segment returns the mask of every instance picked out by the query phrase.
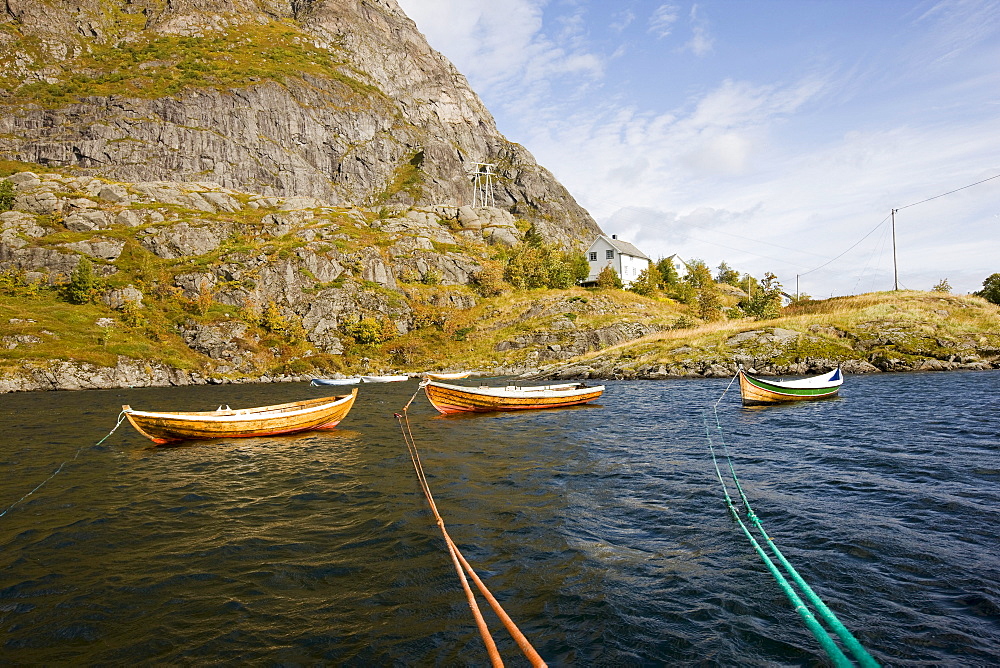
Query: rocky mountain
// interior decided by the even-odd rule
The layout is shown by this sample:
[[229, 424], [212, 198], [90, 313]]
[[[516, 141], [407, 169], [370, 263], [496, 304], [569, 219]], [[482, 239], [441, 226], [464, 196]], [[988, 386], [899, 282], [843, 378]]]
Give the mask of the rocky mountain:
[[[445, 348], [474, 328], [460, 326], [483, 300], [476, 279], [495, 277], [528, 234], [563, 253], [577, 252], [601, 230], [560, 183], [522, 147], [505, 139], [464, 77], [427, 42], [393, 0], [7, 0], [0, 4], [0, 365], [6, 390], [247, 380], [405, 363], [434, 336], [445, 342], [424, 352], [422, 364], [448, 357]], [[485, 163], [492, 167], [489, 181], [473, 176]], [[385, 350], [358, 353], [358, 346], [377, 344]]]
[[491, 194], [497, 207], [533, 224], [543, 237], [567, 247], [586, 244], [600, 230], [589, 215], [524, 148], [505, 139], [464, 77], [442, 55], [434, 51], [393, 0], [7, 0], [0, 8], [0, 157], [122, 182], [205, 182], [236, 190], [280, 197], [310, 197], [333, 206], [432, 205], [455, 207], [473, 204], [475, 163], [496, 165]]

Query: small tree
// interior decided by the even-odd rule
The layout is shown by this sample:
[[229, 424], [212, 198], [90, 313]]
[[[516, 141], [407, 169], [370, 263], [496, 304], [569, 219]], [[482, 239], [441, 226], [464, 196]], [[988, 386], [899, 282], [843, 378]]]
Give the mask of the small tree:
[[10, 211], [13, 207], [16, 196], [16, 192], [13, 185], [10, 181], [4, 179], [0, 181], [0, 212]]
[[758, 290], [739, 305], [745, 314], [760, 320], [777, 318], [780, 314], [781, 304], [781, 292], [782, 286], [773, 273], [767, 272]]
[[718, 290], [714, 285], [698, 288], [698, 313], [700, 318], [707, 321], [714, 321], [722, 318], [722, 308], [720, 295]]
[[600, 272], [597, 277], [596, 281], [598, 288], [610, 288], [621, 289], [623, 288], [623, 284], [617, 272], [610, 265], [606, 265]]
[[578, 285], [583, 282], [588, 278], [590, 271], [590, 266], [586, 257], [581, 253], [572, 252], [568, 254], [566, 261], [570, 268], [570, 273], [574, 284]]
[[682, 280], [696, 288], [700, 288], [708, 286], [714, 286], [715, 282], [710, 269], [704, 261], [696, 259], [687, 264], [688, 272]]
[[85, 304], [96, 301], [102, 282], [94, 272], [92, 262], [85, 256], [81, 256], [77, 265], [71, 273], [70, 281], [65, 290], [68, 301], [75, 304]]
[[727, 262], [722, 262], [718, 267], [715, 279], [717, 283], [722, 283], [738, 287], [740, 283], [740, 273], [728, 266]]
[[976, 295], [982, 297], [988, 301], [1000, 305], [1000, 273], [994, 273], [984, 280], [982, 290], [974, 293]]
[[657, 291], [661, 279], [661, 275], [655, 265], [649, 264], [632, 283], [629, 289], [638, 294], [645, 296], [651, 296]]
[[947, 279], [943, 279], [935, 285], [932, 289], [932, 291], [946, 293], [950, 293], [952, 289]]
[[674, 265], [671, 257], [661, 258], [657, 263], [656, 267], [659, 271], [662, 277], [663, 284], [669, 286], [678, 284], [679, 280], [679, 275]]
[[475, 290], [483, 297], [492, 297], [501, 295], [510, 287], [504, 280], [504, 270], [502, 265], [497, 261], [487, 260], [482, 263], [481, 269], [472, 276], [472, 284]]

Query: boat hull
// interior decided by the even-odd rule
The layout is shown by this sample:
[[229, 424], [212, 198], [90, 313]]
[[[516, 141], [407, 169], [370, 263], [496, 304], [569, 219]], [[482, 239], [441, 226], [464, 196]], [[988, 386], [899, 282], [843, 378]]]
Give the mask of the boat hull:
[[740, 388], [743, 406], [764, 405], [800, 401], [820, 400], [837, 397], [842, 382], [842, 378], [837, 371], [837, 379], [825, 385], [816, 387], [798, 386], [782, 383], [766, 381], [756, 377], [750, 376], [741, 370], [739, 374]]
[[474, 388], [451, 385], [430, 381], [423, 384], [426, 396], [435, 409], [444, 414], [547, 409], [565, 407], [587, 403], [600, 397], [604, 390], [603, 386], [587, 387], [578, 383], [554, 386], [515, 388]]
[[320, 386], [324, 385], [333, 386], [351, 385], [360, 383], [361, 379], [358, 377], [354, 377], [350, 378], [336, 379], [313, 378], [310, 384], [314, 386]]
[[312, 430], [334, 429], [349, 412], [357, 395], [357, 388], [350, 395], [315, 399], [278, 405], [235, 410], [229, 409], [206, 412], [166, 413], [135, 411], [129, 406], [123, 406], [123, 411], [131, 424], [138, 432], [158, 445], [187, 440], [258, 437], [289, 434]]

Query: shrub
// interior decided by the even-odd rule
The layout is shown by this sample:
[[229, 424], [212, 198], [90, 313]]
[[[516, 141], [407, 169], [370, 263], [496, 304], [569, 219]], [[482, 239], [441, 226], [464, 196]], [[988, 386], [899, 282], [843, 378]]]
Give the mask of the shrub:
[[29, 281], [26, 276], [23, 270], [13, 268], [9, 268], [0, 272], [0, 294], [15, 297], [37, 297], [45, 285], [39, 281]]
[[984, 280], [982, 290], [974, 293], [976, 295], [982, 297], [988, 301], [1000, 305], [1000, 273], [994, 273]]
[[506, 292], [509, 286], [504, 280], [504, 268], [500, 263], [493, 261], [484, 261], [480, 270], [473, 275], [472, 280], [472, 284], [477, 293], [484, 297], [491, 297], [498, 296]]
[[15, 200], [16, 192], [12, 183], [5, 179], [0, 181], [0, 212], [10, 211], [13, 207]]
[[676, 285], [679, 281], [679, 275], [674, 265], [671, 257], [661, 259], [656, 263], [656, 267], [662, 277], [661, 280], [664, 285]]
[[774, 274], [768, 272], [761, 283], [760, 288], [757, 292], [740, 303], [739, 306], [745, 314], [758, 320], [777, 318], [780, 314], [781, 304], [781, 285]]
[[283, 338], [291, 344], [299, 343], [305, 340], [306, 333], [300, 319], [296, 316], [287, 316], [283, 315], [279, 306], [270, 300], [260, 312], [259, 321], [260, 326], [267, 331]]
[[75, 269], [71, 272], [70, 281], [65, 287], [66, 298], [73, 304], [85, 304], [95, 302], [99, 295], [103, 282], [94, 272], [92, 263], [85, 255], [81, 257]]
[[717, 269], [716, 282], [736, 286], [738, 287], [740, 283], [740, 273], [728, 266], [727, 262], [721, 262]]
[[654, 265], [651, 264], [645, 269], [640, 274], [632, 283], [629, 289], [638, 294], [645, 296], [652, 296], [657, 290], [661, 281], [661, 275]]
[[623, 284], [618, 274], [610, 265], [606, 265], [597, 276], [596, 283], [599, 288], [607, 288], [622, 289]]
[[390, 330], [392, 327], [391, 323], [381, 322], [372, 317], [367, 317], [354, 322], [344, 323], [341, 328], [343, 332], [354, 339], [355, 343], [362, 345], [372, 345], [384, 342], [392, 338], [395, 332]]
[[947, 279], [943, 279], [935, 285], [931, 290], [935, 292], [950, 293], [952, 289]]
[[142, 314], [141, 306], [135, 301], [126, 298], [119, 310], [119, 317], [122, 322], [129, 327], [134, 328], [142, 327], [147, 323]]

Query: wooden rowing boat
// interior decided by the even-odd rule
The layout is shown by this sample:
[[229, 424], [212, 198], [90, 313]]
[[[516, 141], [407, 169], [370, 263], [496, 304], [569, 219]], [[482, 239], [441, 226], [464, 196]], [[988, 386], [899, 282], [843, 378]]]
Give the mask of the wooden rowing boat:
[[356, 387], [349, 395], [318, 398], [276, 405], [241, 409], [220, 408], [214, 411], [196, 412], [156, 412], [136, 411], [126, 404], [122, 410], [131, 424], [139, 433], [158, 444], [194, 439], [258, 437], [295, 433], [304, 431], [333, 429], [349, 412], [357, 395]]
[[766, 380], [747, 374], [741, 367], [739, 371], [740, 389], [743, 405], [764, 405], [784, 402], [832, 398], [837, 395], [843, 382], [843, 374], [839, 368], [829, 373], [791, 381], [776, 381]]
[[423, 376], [432, 380], [453, 380], [467, 378], [472, 372], [425, 372]]
[[581, 404], [597, 399], [604, 392], [604, 386], [588, 386], [582, 383], [527, 387], [510, 386], [502, 387], [466, 387], [425, 380], [422, 384], [428, 399], [439, 412], [446, 414], [465, 412], [483, 412], [557, 408]]
[[397, 382], [405, 381], [409, 379], [409, 375], [380, 375], [378, 376], [361, 376], [361, 381], [367, 383], [374, 383]]
[[360, 377], [353, 377], [349, 378], [330, 379], [324, 378], [313, 378], [310, 384], [314, 386], [330, 385], [333, 386], [348, 385], [357, 384], [361, 381]]

